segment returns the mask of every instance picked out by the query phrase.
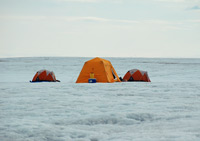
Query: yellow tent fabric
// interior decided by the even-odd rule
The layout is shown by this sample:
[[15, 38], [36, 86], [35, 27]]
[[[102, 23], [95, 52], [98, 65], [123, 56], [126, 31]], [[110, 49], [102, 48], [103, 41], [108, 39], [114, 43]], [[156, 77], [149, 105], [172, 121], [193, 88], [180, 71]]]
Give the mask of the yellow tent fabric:
[[121, 82], [117, 74], [110, 61], [97, 57], [93, 59], [86, 62], [85, 63], [82, 69], [76, 82], [77, 83], [88, 83], [88, 79], [94, 74], [94, 78], [96, 78], [96, 81], [99, 82], [109, 83], [116, 82]]

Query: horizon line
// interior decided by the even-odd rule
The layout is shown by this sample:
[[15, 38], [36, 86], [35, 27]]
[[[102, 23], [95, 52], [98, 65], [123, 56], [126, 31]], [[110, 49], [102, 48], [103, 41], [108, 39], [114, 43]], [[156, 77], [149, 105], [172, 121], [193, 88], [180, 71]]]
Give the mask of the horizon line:
[[160, 57], [158, 56], [152, 57], [136, 56], [127, 56], [129, 57], [125, 56], [18, 56], [2, 57], [0, 55], [0, 59], [4, 59], [19, 58], [93, 58], [97, 57], [104, 58], [144, 58], [159, 59], [200, 59], [200, 57]]

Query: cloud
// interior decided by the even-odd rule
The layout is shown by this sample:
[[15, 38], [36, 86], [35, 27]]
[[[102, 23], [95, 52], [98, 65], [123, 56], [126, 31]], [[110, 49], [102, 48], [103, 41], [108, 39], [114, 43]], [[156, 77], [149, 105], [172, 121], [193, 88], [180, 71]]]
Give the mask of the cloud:
[[167, 2], [184, 2], [186, 0], [156, 0], [154, 1]]
[[85, 3], [83, 2], [89, 3], [98, 2], [99, 1], [103, 1], [101, 0], [55, 0], [53, 1], [62, 2], [82, 2]]
[[171, 22], [163, 20], [135, 20], [117, 19], [113, 19], [97, 17], [86, 17], [68, 16], [10, 16], [0, 15], [0, 20], [7, 20], [30, 21], [58, 21], [75, 22], [102, 22], [106, 23], [110, 22], [115, 23], [134, 24], [150, 24], [165, 25], [173, 23], [174, 22]]
[[[89, 3], [104, 2], [120, 3], [126, 3], [128, 1], [137, 1], [135, 0], [55, 0], [53, 1], [62, 2], [76, 2]], [[151, 1], [166, 2], [173, 2], [177, 3], [188, 2], [188, 0], [140, 0], [143, 1]], [[195, 2], [199, 2], [199, 0], [189, 0], [189, 1], [194, 3]]]
[[192, 6], [185, 9], [185, 10], [194, 11], [200, 11], [200, 7], [197, 5], [193, 6], [192, 8]]
[[47, 20], [45, 21], [51, 20], [58, 21], [75, 22], [110, 22], [127, 23], [139, 23], [138, 21], [130, 20], [111, 19], [96, 17], [76, 17], [70, 16], [72, 17], [68, 16], [1, 16], [0, 14], [0, 20], [11, 20], [28, 21], [43, 21]]
[[195, 19], [197, 20], [188, 20], [188, 22], [193, 23], [200, 23], [200, 19]]
[[0, 15], [0, 20], [5, 20], [3, 21], [8, 20], [14, 20], [17, 21], [15, 20], [24, 21], [39, 21], [44, 20], [47, 18], [44, 16], [14, 16]]
[[106, 24], [110, 24], [114, 26], [118, 25], [124, 27], [142, 26], [145, 27], [158, 27], [174, 29], [184, 29], [185, 25], [186, 25], [189, 23], [194, 23], [192, 24], [199, 23], [200, 23], [200, 19], [187, 20], [179, 21], [172, 21], [155, 19], [151, 20], [135, 20], [117, 19], [106, 18], [96, 17], [86, 17], [68, 16], [6, 16], [0, 15], [0, 21], [16, 22], [38, 22], [36, 23], [43, 22], [47, 22], [51, 23], [54, 22], [77, 23], [92, 23], [97, 24], [101, 23]]
[[199, 2], [199, 0], [153, 0], [156, 1], [163, 2], [167, 2], [180, 3], [190, 2], [193, 3]]
[[196, 5], [197, 6], [193, 6], [192, 8], [189, 9], [192, 10], [200, 10], [200, 7]]
[[124, 1], [122, 0], [55, 0], [53, 1], [60, 2], [74, 2], [87, 3], [94, 3], [107, 2], [117, 3], [121, 3]]
[[194, 23], [199, 23], [199, 21], [198, 19], [190, 21], [171, 21], [155, 19], [151, 20], [136, 20], [116, 19], [107, 18], [95, 17], [87, 17], [67, 16], [1, 16], [0, 14], [0, 21], [16, 22], [31, 23], [35, 23], [33, 22], [39, 23], [43, 22], [54, 23], [66, 23], [64, 24], [71, 23], [81, 24], [84, 23], [93, 23], [94, 25], [105, 24], [105, 27], [107, 23], [107, 25], [118, 26], [122, 28], [143, 27], [155, 27], [165, 29], [172, 29], [176, 30], [185, 29], [185, 23], [189, 23], [187, 22]]

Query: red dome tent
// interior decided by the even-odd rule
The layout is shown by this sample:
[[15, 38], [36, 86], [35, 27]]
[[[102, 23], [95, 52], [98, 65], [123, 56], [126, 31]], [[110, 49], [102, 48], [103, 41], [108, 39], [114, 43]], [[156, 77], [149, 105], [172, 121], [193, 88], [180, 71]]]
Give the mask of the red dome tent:
[[123, 80], [128, 81], [140, 81], [151, 82], [149, 78], [148, 73], [145, 71], [140, 70], [136, 69], [131, 69], [133, 70], [130, 70], [124, 75]]
[[34, 77], [33, 76], [32, 82], [40, 82], [44, 81], [51, 82], [60, 82], [58, 79], [57, 81], [55, 75], [53, 71], [43, 70], [39, 70], [41, 71], [37, 71], [37, 72]]

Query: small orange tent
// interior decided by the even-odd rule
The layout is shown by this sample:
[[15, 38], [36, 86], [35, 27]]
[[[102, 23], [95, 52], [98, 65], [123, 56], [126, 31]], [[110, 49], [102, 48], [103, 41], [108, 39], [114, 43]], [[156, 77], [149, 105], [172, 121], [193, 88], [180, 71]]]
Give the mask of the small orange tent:
[[148, 73], [145, 71], [140, 70], [136, 69], [131, 69], [133, 70], [130, 70], [124, 75], [123, 80], [130, 81], [140, 81], [151, 82], [149, 78]]
[[97, 57], [93, 59], [86, 62], [85, 63], [82, 69], [76, 82], [77, 83], [88, 83], [88, 81], [91, 77], [91, 73], [93, 78], [94, 77], [95, 78], [97, 82], [106, 82], [110, 83], [115, 82], [121, 82], [117, 74], [110, 61], [100, 58]]
[[59, 83], [59, 80], [56, 80], [56, 79], [55, 75], [53, 71], [43, 70], [39, 70], [41, 71], [37, 71], [37, 72], [34, 77], [33, 76], [32, 82], [36, 82], [47, 81], [54, 82], [58, 81]]

